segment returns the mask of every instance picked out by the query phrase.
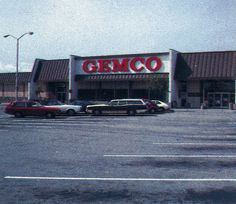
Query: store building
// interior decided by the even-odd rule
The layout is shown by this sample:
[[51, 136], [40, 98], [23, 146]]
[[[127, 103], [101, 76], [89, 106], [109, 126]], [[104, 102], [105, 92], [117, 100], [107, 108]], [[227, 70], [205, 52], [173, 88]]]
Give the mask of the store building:
[[174, 78], [174, 74], [177, 55], [176, 51], [170, 49], [170, 52], [162, 53], [139, 54], [131, 55], [98, 56], [92, 57], [87, 57], [71, 56], [69, 68], [69, 99], [104, 100], [108, 100], [116, 98], [145, 98], [158, 99], [170, 102], [177, 100], [177, 87]]
[[[101, 101], [119, 98], [141, 98], [158, 99], [169, 103], [178, 107], [184, 107], [199, 108], [203, 103], [209, 107], [216, 108], [228, 108], [230, 103], [235, 103], [235, 95], [236, 89], [235, 85], [236, 75], [236, 51], [205, 52], [181, 53], [174, 50], [169, 50], [169, 52], [122, 55], [96, 56], [83, 57], [71, 55], [69, 59], [48, 60], [38, 59], [35, 60], [31, 74], [28, 72], [26, 83], [30, 82], [29, 89], [27, 85], [22, 86], [22, 97], [26, 97], [33, 99], [55, 98], [64, 102], [76, 99]], [[0, 74], [0, 96], [3, 98], [10, 97], [14, 97], [14, 73], [12, 73], [12, 78], [10, 83], [7, 74]], [[7, 87], [8, 91], [2, 87]]]

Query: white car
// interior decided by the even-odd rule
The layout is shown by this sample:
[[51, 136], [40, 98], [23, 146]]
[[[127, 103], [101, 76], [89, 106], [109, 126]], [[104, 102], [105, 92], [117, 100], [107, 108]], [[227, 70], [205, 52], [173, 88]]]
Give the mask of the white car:
[[63, 103], [59, 101], [55, 101], [55, 100], [53, 101], [49, 101], [46, 105], [46, 107], [54, 107], [59, 108], [62, 114], [66, 114], [70, 116], [77, 115], [75, 114], [79, 113], [82, 107], [83, 106], [75, 105], [68, 105]]
[[161, 111], [169, 110], [170, 108], [171, 107], [167, 104], [161, 101], [157, 100], [151, 100], [156, 103], [158, 107], [158, 110]]

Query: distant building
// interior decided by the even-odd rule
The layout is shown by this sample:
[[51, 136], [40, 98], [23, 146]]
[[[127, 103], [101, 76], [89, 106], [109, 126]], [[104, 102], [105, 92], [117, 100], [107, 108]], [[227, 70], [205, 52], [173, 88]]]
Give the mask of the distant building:
[[[0, 73], [0, 101], [4, 102], [13, 100], [15, 97], [15, 73]], [[22, 99], [27, 99], [28, 97], [28, 88], [31, 76], [31, 72], [22, 72], [18, 73], [18, 90], [19, 98]]]

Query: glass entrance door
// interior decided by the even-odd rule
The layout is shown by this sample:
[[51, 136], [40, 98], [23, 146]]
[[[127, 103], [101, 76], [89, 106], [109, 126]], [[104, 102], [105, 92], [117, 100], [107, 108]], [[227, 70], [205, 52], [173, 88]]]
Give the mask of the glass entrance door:
[[234, 94], [225, 92], [217, 92], [215, 93], [208, 93], [208, 105], [209, 107], [218, 108], [228, 108], [229, 104], [229, 103], [234, 101]]
[[222, 95], [217, 93], [218, 94], [213, 95], [215, 96], [214, 99], [214, 105], [216, 108], [220, 108], [222, 105]]
[[221, 98], [222, 102], [221, 100], [222, 105], [221, 103], [222, 107], [228, 107], [229, 106], [230, 98], [230, 94], [222, 94]]
[[66, 100], [66, 84], [62, 83], [58, 83], [57, 85], [56, 83], [55, 91], [56, 99], [64, 103]]

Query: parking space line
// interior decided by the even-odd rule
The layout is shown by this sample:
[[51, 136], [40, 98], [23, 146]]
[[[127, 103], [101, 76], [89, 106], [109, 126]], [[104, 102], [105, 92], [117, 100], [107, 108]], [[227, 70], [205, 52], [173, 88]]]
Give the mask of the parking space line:
[[228, 143], [152, 143], [155, 145], [168, 145], [172, 146], [176, 145], [179, 146], [177, 145], [181, 146], [184, 145], [189, 146], [187, 145], [192, 146], [236, 146], [236, 144]]
[[227, 182], [231, 181], [232, 182], [236, 182], [236, 179], [228, 178], [108, 178], [99, 178], [93, 177], [95, 178], [85, 177], [29, 177], [11, 176], [6, 176], [3, 178], [8, 179], [29, 180], [68, 180], [87, 181], [161, 181], [180, 182], [185, 182], [183, 181], [190, 182]]
[[[223, 136], [217, 135], [212, 135], [208, 136], [207, 134], [206, 136], [200, 135], [202, 136], [196, 135], [182, 135], [178, 137], [178, 139], [182, 138], [193, 139], [236, 139], [236, 133], [234, 137], [234, 135], [221, 135]], [[168, 134], [169, 135], [164, 134], [162, 135], [158, 135], [161, 137], [172, 137], [170, 138], [176, 137], [176, 135], [172, 135]]]
[[147, 158], [151, 157], [162, 158], [236, 158], [236, 155], [102, 155], [105, 157], [115, 157], [119, 158], [117, 157], [123, 158], [121, 157], [126, 158]]
[[236, 134], [235, 136], [231, 135], [227, 135], [219, 136], [215, 135], [217, 136], [206, 136], [208, 135], [204, 136], [188, 136], [185, 135], [181, 137], [188, 138], [207, 138], [205, 139], [210, 138], [214, 138], [212, 139], [217, 138], [223, 138], [221, 139], [226, 138], [235, 138], [236, 140]]

